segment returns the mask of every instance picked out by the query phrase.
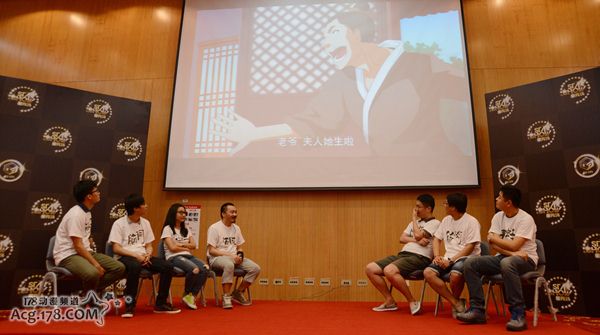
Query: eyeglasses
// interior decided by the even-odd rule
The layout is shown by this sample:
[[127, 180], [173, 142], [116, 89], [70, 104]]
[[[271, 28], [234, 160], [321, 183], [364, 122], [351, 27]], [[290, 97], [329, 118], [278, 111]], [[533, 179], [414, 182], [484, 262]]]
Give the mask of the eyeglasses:
[[185, 211], [177, 211], [178, 215], [179, 214], [187, 215], [187, 212]]

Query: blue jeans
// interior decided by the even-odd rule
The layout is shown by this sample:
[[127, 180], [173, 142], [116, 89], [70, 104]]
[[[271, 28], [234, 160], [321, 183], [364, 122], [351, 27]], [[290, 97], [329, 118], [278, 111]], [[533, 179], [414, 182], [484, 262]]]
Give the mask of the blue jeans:
[[[204, 263], [200, 260], [192, 255], [177, 255], [172, 257], [168, 260], [173, 266], [181, 269], [185, 272], [186, 276], [185, 283], [185, 291], [184, 295], [191, 293], [195, 296], [199, 293], [200, 289], [204, 286], [208, 275], [208, 270], [204, 267]], [[195, 268], [199, 268], [199, 272], [196, 274], [192, 273]]]
[[492, 275], [501, 274], [504, 282], [505, 299], [511, 308], [519, 307], [525, 308], [520, 275], [530, 271], [534, 271], [536, 267], [534, 263], [529, 258], [527, 261], [520, 257], [516, 256], [508, 256], [498, 255], [496, 256], [486, 256], [470, 257], [465, 261], [463, 274], [468, 287], [471, 307], [483, 310], [485, 305], [485, 301], [482, 284], [482, 275]]

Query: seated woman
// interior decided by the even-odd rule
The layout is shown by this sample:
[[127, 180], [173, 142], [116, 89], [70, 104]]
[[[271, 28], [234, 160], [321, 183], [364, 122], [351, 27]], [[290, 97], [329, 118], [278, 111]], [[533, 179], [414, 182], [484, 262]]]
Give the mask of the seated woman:
[[208, 272], [208, 266], [203, 262], [191, 254], [191, 251], [196, 248], [195, 244], [190, 233], [185, 225], [185, 221], [187, 213], [185, 207], [178, 203], [171, 205], [167, 213], [163, 227], [161, 238], [164, 243], [166, 259], [174, 266], [184, 270], [186, 274], [184, 295], [182, 299], [185, 305], [191, 309], [197, 309], [195, 302], [195, 298], [206, 281]]

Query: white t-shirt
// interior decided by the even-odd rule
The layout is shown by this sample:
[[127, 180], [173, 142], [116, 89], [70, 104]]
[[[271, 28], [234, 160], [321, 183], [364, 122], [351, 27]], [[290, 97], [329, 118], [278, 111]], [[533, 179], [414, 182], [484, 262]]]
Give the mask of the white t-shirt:
[[479, 242], [481, 241], [480, 232], [480, 225], [477, 219], [465, 212], [459, 220], [455, 220], [449, 215], [444, 218], [434, 236], [439, 239], [444, 241], [444, 246], [446, 250], [445, 258], [452, 258], [457, 254], [468, 244], [477, 242], [473, 250], [469, 256], [480, 255], [481, 251]]
[[[236, 224], [232, 224], [229, 228], [222, 221], [218, 221], [209, 227], [207, 235], [207, 244], [231, 254], [236, 254], [238, 246], [242, 245], [245, 241], [242, 235], [241, 230]], [[210, 264], [215, 257], [211, 256], [207, 249], [207, 255], [209, 259]]]
[[[146, 253], [145, 244], [150, 243], [154, 240], [154, 236], [150, 224], [148, 220], [142, 217], [138, 223], [132, 222], [129, 220], [128, 216], [124, 216], [114, 221], [109, 237], [109, 241], [113, 243], [118, 243], [125, 249], [142, 255]], [[119, 258], [120, 258], [120, 255], [115, 255]]]
[[[182, 236], [179, 228], [174, 228], [174, 233], [170, 226], [165, 226], [162, 231], [161, 238], [163, 240], [168, 237], [172, 238], [176, 245], [189, 244], [192, 236], [190, 231], [188, 229], [188, 233], [187, 237]], [[167, 260], [174, 256], [181, 255], [191, 255], [190, 251], [182, 251], [173, 253], [168, 247], [165, 241], [163, 241], [164, 244], [165, 256]]]
[[82, 205], [75, 205], [64, 215], [57, 229], [55, 243], [53, 251], [53, 255], [56, 266], [57, 265], [66, 258], [77, 253], [74, 247], [71, 237], [80, 237], [86, 250], [92, 251], [89, 240], [91, 232], [92, 222], [91, 211], [82, 209]]
[[[421, 255], [427, 257], [431, 259], [433, 256], [432, 242], [430, 241], [425, 247], [416, 242], [410, 242], [406, 243], [402, 250], [403, 251], [409, 252]], [[440, 225], [440, 221], [436, 219], [432, 219], [428, 221], [421, 219], [416, 223], [421, 229], [427, 231], [432, 237]], [[413, 230], [413, 226], [412, 222], [410, 222], [404, 232], [406, 234], [410, 237], [414, 237]]]
[[537, 264], [538, 260], [536, 240], [536, 234], [537, 228], [532, 216], [520, 208], [516, 215], [510, 218], [502, 211], [498, 212], [493, 216], [489, 232], [497, 234], [503, 239], [513, 240], [516, 237], [521, 237], [527, 239], [520, 250], [524, 251], [528, 256], [531, 259]]

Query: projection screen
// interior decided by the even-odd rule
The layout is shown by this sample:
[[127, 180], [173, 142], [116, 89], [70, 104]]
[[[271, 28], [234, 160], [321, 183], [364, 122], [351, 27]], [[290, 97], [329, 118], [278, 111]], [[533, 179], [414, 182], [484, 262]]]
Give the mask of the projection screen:
[[475, 186], [479, 185], [472, 105], [460, 0], [416, 0], [343, 2], [289, 1], [224, 1], [186, 0], [184, 10], [173, 99], [164, 189], [245, 189], [342, 188], [399, 188]]

